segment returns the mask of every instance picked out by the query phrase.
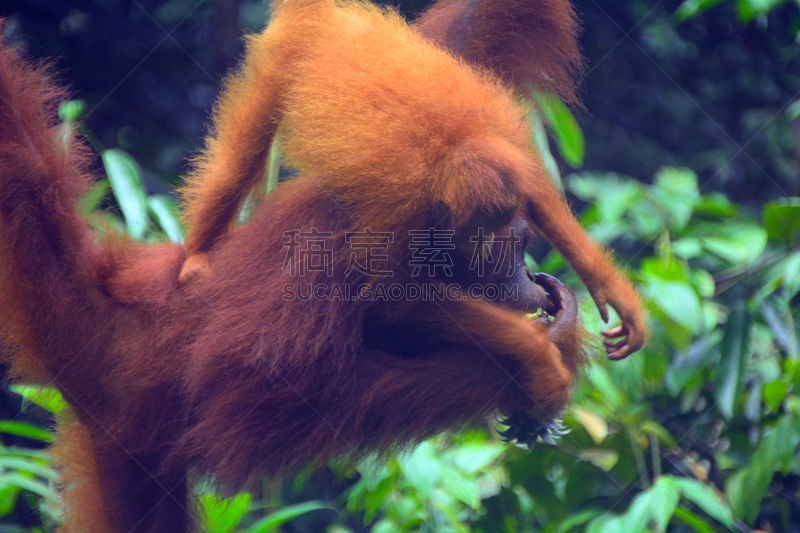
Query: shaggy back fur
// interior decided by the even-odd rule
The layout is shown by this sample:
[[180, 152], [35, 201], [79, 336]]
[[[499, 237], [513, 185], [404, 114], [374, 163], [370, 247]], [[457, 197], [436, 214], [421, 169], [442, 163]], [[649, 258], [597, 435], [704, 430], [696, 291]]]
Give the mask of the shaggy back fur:
[[[56, 386], [72, 407], [59, 426], [57, 455], [64, 466], [65, 533], [186, 532], [198, 529], [188, 489], [188, 475], [213, 475], [227, 493], [240, 489], [264, 474], [279, 476], [338, 455], [352, 457], [412, 444], [431, 435], [479, 421], [497, 407], [549, 421], [563, 409], [584, 359], [574, 294], [563, 286], [550, 287], [561, 308], [553, 322], [529, 320], [523, 310], [472, 298], [444, 301], [286, 300], [285, 286], [298, 282], [285, 267], [287, 231], [314, 229], [331, 234], [334, 273], [310, 272], [301, 282], [317, 286], [335, 282], [353, 289], [417, 282], [407, 269], [411, 229], [445, 228], [461, 234], [477, 220], [489, 220], [499, 235], [510, 222], [540, 229], [578, 270], [598, 303], [611, 302], [622, 316], [629, 343], [614, 353], [624, 355], [640, 347], [643, 331], [638, 295], [602, 252], [583, 233], [530, 147], [525, 112], [507, 81], [569, 92], [565, 78], [576, 63], [572, 13], [565, 0], [508, 0], [521, 17], [515, 25], [502, 18], [491, 2], [465, 2], [471, 17], [448, 0], [412, 30], [397, 14], [360, 2], [321, 0], [275, 1], [271, 26], [249, 41], [246, 62], [229, 80], [214, 115], [212, 132], [184, 191], [189, 234], [185, 245], [138, 245], [121, 236], [96, 239], [76, 209], [92, 178], [86, 172], [87, 151], [80, 138], [66, 138], [55, 120], [55, 106], [65, 96], [41, 70], [25, 62], [7, 47], [0, 51], [0, 322], [16, 378]], [[229, 227], [236, 211], [263, 174], [266, 154], [279, 126], [288, 160], [300, 173], [264, 199], [248, 224]], [[344, 275], [350, 252], [345, 235], [369, 228], [394, 234], [386, 255], [398, 274], [390, 280], [359, 272]], [[183, 287], [178, 278], [185, 259], [206, 255], [211, 271]], [[451, 40], [454, 24], [475, 38], [476, 48]], [[432, 274], [422, 280], [438, 287], [460, 280]], [[490, 47], [491, 35], [503, 37]]]

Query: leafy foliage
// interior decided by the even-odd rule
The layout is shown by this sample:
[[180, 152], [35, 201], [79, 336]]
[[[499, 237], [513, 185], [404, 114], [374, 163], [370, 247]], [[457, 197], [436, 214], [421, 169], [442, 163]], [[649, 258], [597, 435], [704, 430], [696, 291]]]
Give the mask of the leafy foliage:
[[[702, 194], [692, 170], [664, 167], [648, 185], [614, 175], [585, 172], [565, 178], [566, 190], [587, 204], [580, 219], [592, 236], [623, 251], [630, 275], [638, 282], [650, 313], [652, 336], [644, 352], [618, 364], [597, 360], [580, 385], [565, 422], [573, 430], [555, 447], [540, 444], [528, 453], [499, 442], [491, 430], [435, 439], [393, 459], [372, 459], [352, 471], [339, 472], [352, 480], [333, 508], [345, 508], [331, 531], [344, 532], [353, 521], [366, 523], [374, 533], [410, 531], [538, 531], [557, 532], [722, 531], [763, 519], [793, 521], [793, 495], [784, 487], [800, 486], [800, 397], [795, 314], [800, 286], [800, 252], [794, 248], [800, 229], [800, 200], [788, 198], [766, 204], [760, 219], [716, 193]], [[101, 214], [111, 228], [143, 240], [180, 236], [174, 208], [158, 196], [148, 196], [140, 184], [136, 162], [121, 150], [106, 150], [102, 156], [122, 218], [108, 210]], [[299, 503], [271, 513], [248, 493], [225, 501], [209, 491], [201, 499], [208, 530], [215, 533], [270, 531], [304, 514], [331, 506], [318, 502]], [[0, 512], [9, 512], [19, 498], [41, 497], [40, 511], [47, 514], [57, 500], [51, 485], [57, 474], [48, 467], [45, 452], [3, 448], [0, 452]], [[30, 403], [57, 415], [64, 402], [54, 390], [17, 385], [12, 388]], [[0, 422], [0, 431], [46, 442], [53, 440], [49, 433], [29, 423]], [[556, 251], [542, 259], [538, 268], [569, 278]], [[586, 297], [585, 325], [593, 332], [602, 326]], [[107, 187], [102, 180], [83, 204], [97, 208]]]
[[[459, 435], [438, 437], [394, 458], [373, 458], [352, 469], [331, 465], [345, 486], [298, 476], [292, 484], [224, 499], [203, 484], [197, 487], [208, 531], [215, 533], [270, 532], [290, 523], [286, 531], [370, 532], [541, 532], [631, 533], [648, 531], [701, 532], [760, 529], [800, 532], [800, 365], [797, 336], [800, 283], [800, 198], [781, 198], [756, 209], [731, 202], [723, 193], [705, 193], [692, 169], [663, 167], [648, 185], [620, 175], [585, 172], [562, 178], [547, 136], [549, 130], [559, 155], [574, 170], [582, 166], [585, 149], [583, 134], [568, 109], [552, 98], [541, 97], [529, 118], [547, 170], [583, 207], [581, 221], [594, 238], [613, 247], [640, 288], [649, 311], [652, 336], [644, 351], [619, 364], [596, 359], [579, 386], [565, 422], [572, 430], [556, 447], [540, 444], [527, 452], [499, 442], [491, 426]], [[180, 242], [183, 235], [175, 204], [169, 196], [147, 194], [138, 163], [123, 150], [98, 148], [107, 175], [82, 202], [83, 213], [97, 218], [100, 231], [117, 231], [146, 242], [164, 239]], [[0, 446], [0, 524], [19, 507], [27, 506], [46, 519], [58, 520], [53, 482], [58, 478], [41, 446], [52, 441], [51, 432], [38, 424], [16, 420], [0, 420], [0, 433], [26, 439], [30, 447]], [[9, 389], [23, 398], [24, 411], [58, 414], [66, 404], [53, 389], [16, 385]], [[758, 20], [783, 0], [736, 0], [733, 4], [741, 21]], [[532, 266], [580, 286], [553, 251]], [[685, 0], [673, 17], [682, 22], [726, 0]], [[59, 112], [65, 128], [72, 128], [87, 106], [76, 100], [64, 104]], [[267, 191], [278, 182], [280, 151], [275, 145], [270, 158]], [[588, 297], [584, 297], [586, 329], [597, 331], [602, 326]], [[800, 115], [793, 105], [785, 113]]]

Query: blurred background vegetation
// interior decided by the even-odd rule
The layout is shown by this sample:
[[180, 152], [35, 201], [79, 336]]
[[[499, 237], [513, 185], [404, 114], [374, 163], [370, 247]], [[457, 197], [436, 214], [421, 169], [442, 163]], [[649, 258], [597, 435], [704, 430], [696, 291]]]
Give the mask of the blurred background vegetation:
[[[564, 532], [731, 531], [800, 532], [800, 366], [797, 337], [800, 296], [800, 0], [575, 0], [584, 28], [581, 41], [588, 62], [581, 84], [585, 109], [569, 109], [543, 94], [531, 119], [536, 143], [591, 235], [612, 247], [642, 291], [650, 316], [652, 339], [641, 354], [612, 365], [598, 357], [580, 383], [565, 422], [572, 431], [555, 446], [539, 444], [529, 451], [499, 442], [491, 423], [462, 434], [438, 437], [396, 458], [375, 459], [354, 467], [338, 465], [278, 482], [266, 480], [261, 490], [223, 500], [209, 486], [197, 485], [209, 532], [263, 532]], [[191, 154], [198, 149], [221, 79], [241, 55], [241, 34], [259, 30], [268, 18], [267, 6], [258, 1], [3, 0], [0, 15], [9, 18], [3, 35], [32, 57], [53, 57], [61, 80], [74, 88], [76, 100], [62, 105], [63, 128], [79, 128], [97, 150], [98, 185], [82, 206], [86, 214], [98, 211], [117, 228], [143, 240], [180, 239], [182, 232], [172, 192]], [[49, 416], [64, 407], [54, 391], [17, 385], [4, 388], [0, 401], [0, 531], [49, 531], [59, 518], [52, 483], [59, 473], [49, 467], [46, 445], [53, 440]], [[558, 275], [577, 290], [582, 286], [558, 256], [541, 243], [529, 249], [532, 267]], [[394, 3], [411, 18], [428, 2], [408, 0]], [[601, 329], [595, 308], [587, 302], [584, 315], [589, 331]]]

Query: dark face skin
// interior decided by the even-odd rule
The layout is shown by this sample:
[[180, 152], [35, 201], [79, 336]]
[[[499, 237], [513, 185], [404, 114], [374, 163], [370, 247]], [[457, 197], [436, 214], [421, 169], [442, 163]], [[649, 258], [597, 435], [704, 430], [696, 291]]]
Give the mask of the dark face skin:
[[455, 265], [454, 280], [465, 286], [470, 286], [475, 284], [505, 286], [514, 289], [508, 298], [495, 300], [499, 304], [509, 308], [534, 314], [539, 308], [555, 312], [552, 300], [548, 303], [548, 290], [537, 282], [535, 277], [525, 262], [524, 257], [525, 248], [534, 235], [531, 225], [521, 216], [517, 215], [506, 225], [492, 232], [490, 228], [482, 228], [485, 239], [483, 247], [485, 257], [482, 273], [475, 263], [476, 258], [475, 253], [479, 229], [469, 230], [473, 235], [462, 237], [456, 245], [456, 253], [452, 255]]
[[[534, 319], [547, 327], [550, 338], [563, 352], [574, 346], [577, 317], [577, 304], [574, 293], [553, 276], [532, 273], [524, 261], [524, 253], [529, 241], [534, 237], [532, 226], [523, 216], [516, 214], [510, 222], [489, 235], [487, 249], [491, 249], [491, 257], [496, 260], [486, 266], [481, 276], [474, 267], [473, 255], [476, 243], [468, 239], [462, 239], [461, 253], [457, 255], [455, 277], [465, 284], [485, 284], [505, 285], [516, 289], [512, 297], [495, 301], [499, 305], [530, 314], [542, 309], [552, 317], [552, 322], [545, 317]], [[566, 432], [558, 419], [545, 423], [516, 408], [504, 413], [501, 407], [502, 416], [496, 419], [508, 429], [498, 431], [503, 440], [530, 447], [539, 439], [550, 444]]]
[[[455, 249], [447, 251], [453, 262], [452, 276], [441, 275], [425, 282], [436, 281], [460, 286], [466, 294], [470, 287], [504, 286], [511, 290], [498, 292], [501, 297], [491, 300], [494, 304], [525, 313], [534, 313], [539, 309], [546, 311], [554, 319], [538, 318], [550, 330], [551, 340], [557, 343], [574, 335], [574, 328], [577, 318], [577, 306], [574, 293], [554, 277], [544, 274], [533, 274], [524, 261], [524, 250], [534, 234], [531, 224], [523, 217], [518, 214], [507, 218], [507, 223], [494, 231], [484, 228], [483, 233], [486, 242], [483, 269], [477, 267], [475, 251], [478, 244], [475, 239], [480, 233], [478, 225], [467, 230], [454, 238]], [[365, 347], [404, 357], [412, 357], [429, 348], [426, 341], [417, 333], [422, 329], [419, 323], [425, 313], [422, 308], [419, 313], [410, 313], [412, 320], [408, 322], [408, 315], [398, 321], [380, 312], [367, 317]]]
[[[499, 223], [494, 224], [495, 230], [491, 232], [491, 219], [483, 228], [477, 223], [453, 238], [454, 249], [446, 250], [453, 262], [452, 275], [425, 279], [427, 283], [457, 284], [467, 293], [470, 287], [504, 286], [513, 290], [497, 293], [504, 296], [491, 301], [497, 305], [522, 313], [533, 313], [542, 308], [551, 316], [532, 319], [546, 328], [550, 342], [554, 343], [562, 353], [574, 354], [577, 344], [577, 304], [574, 293], [553, 276], [532, 273], [524, 261], [524, 250], [534, 234], [531, 224], [520, 214], [512, 214]], [[425, 324], [426, 307], [406, 307], [406, 312], [394, 316], [378, 308], [374, 314], [366, 316], [364, 347], [368, 350], [374, 350], [404, 358], [424, 357], [438, 350], [453, 350], [456, 339], [437, 337], [437, 325]], [[516, 442], [521, 445], [531, 446], [539, 439], [550, 443], [564, 432], [558, 419], [542, 422], [523, 410], [499, 406], [502, 417], [497, 420], [508, 429], [499, 432], [503, 440]], [[476, 256], [476, 250], [482, 250], [485, 254]], [[470, 344], [469, 338], [464, 338], [465, 346]], [[482, 268], [477, 264], [483, 262]]]

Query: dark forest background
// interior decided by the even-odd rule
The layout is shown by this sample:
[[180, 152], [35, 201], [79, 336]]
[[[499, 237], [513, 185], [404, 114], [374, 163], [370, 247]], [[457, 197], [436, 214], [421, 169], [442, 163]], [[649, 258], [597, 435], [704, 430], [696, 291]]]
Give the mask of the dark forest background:
[[[589, 235], [612, 249], [642, 293], [652, 336], [641, 353], [615, 365], [598, 356], [578, 385], [564, 422], [572, 431], [555, 446], [537, 444], [528, 452], [500, 442], [492, 424], [426, 441], [413, 452], [350, 468], [335, 464], [223, 500], [206, 482], [195, 485], [210, 533], [262, 533], [279, 527], [286, 533], [428, 533], [513, 533], [800, 532], [800, 259], [800, 0], [573, 0], [583, 26], [581, 45], [587, 62], [579, 86], [584, 106], [572, 109], [578, 128], [563, 107], [544, 108], [533, 139], [547, 164], [555, 156], [569, 197]], [[241, 59], [243, 35], [261, 30], [269, 17], [267, 4], [252, 0], [0, 0], [0, 16], [7, 19], [2, 35], [33, 60], [50, 59], [58, 77], [84, 104], [63, 108], [66, 124], [81, 116], [80, 129], [97, 152], [97, 184], [81, 208], [102, 215], [111, 228], [146, 242], [181, 239], [178, 212], [170, 196], [199, 147], [224, 76]], [[66, 407], [56, 390], [15, 384], [0, 393], [0, 532], [48, 532], [59, 520], [56, 478], [45, 448], [53, 439], [51, 420]], [[530, 267], [558, 276], [580, 293], [582, 285], [556, 253], [538, 244], [530, 249]], [[398, 0], [391, 3], [411, 19], [427, 5], [427, 0]], [[600, 331], [599, 319], [585, 292], [583, 318], [588, 331]], [[550, 150], [542, 143], [544, 122], [551, 133]]]
[[[580, 86], [585, 108], [575, 112], [587, 139], [584, 168], [621, 173], [647, 182], [662, 165], [687, 166], [698, 172], [703, 190], [723, 190], [732, 200], [755, 204], [781, 196], [796, 195], [800, 186], [799, 147], [796, 135], [800, 107], [793, 113], [779, 113], [795, 102], [800, 91], [800, 43], [796, 41], [798, 26], [797, 4], [788, 2], [745, 24], [734, 3], [727, 2], [677, 25], [675, 16], [680, 0], [576, 0], [575, 5], [583, 24], [581, 43], [587, 63]], [[11, 16], [5, 33], [35, 58], [54, 58], [61, 77], [89, 107], [85, 121], [104, 147], [123, 147], [143, 164], [148, 188], [158, 193], [177, 183], [189, 155], [200, 146], [211, 108], [225, 74], [238, 63], [242, 50], [242, 34], [258, 31], [268, 18], [268, 7], [261, 1], [129, 0], [5, 0], [0, 7], [0, 16]], [[390, 1], [411, 18], [428, 4], [426, 0]]]

